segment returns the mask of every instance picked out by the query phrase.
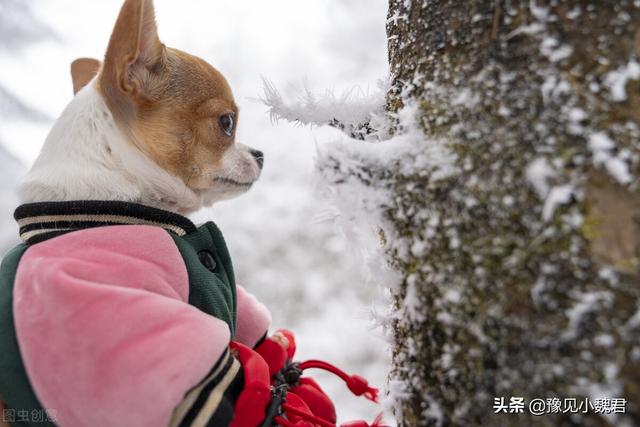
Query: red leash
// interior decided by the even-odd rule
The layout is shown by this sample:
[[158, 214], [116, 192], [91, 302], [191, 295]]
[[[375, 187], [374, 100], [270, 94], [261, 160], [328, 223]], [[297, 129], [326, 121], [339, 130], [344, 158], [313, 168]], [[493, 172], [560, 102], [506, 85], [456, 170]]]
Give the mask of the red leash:
[[370, 387], [367, 380], [361, 376], [357, 375], [349, 375], [335, 366], [323, 361], [317, 360], [309, 360], [298, 364], [299, 368], [304, 371], [305, 370], [315, 368], [324, 370], [334, 374], [342, 379], [353, 394], [357, 396], [363, 396], [373, 402], [378, 403], [378, 396], [379, 390], [376, 388]]

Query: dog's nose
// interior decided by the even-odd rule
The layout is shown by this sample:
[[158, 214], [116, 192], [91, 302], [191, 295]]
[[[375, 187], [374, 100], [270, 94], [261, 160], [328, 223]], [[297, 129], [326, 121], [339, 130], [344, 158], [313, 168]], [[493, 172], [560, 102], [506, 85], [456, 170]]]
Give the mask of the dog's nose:
[[255, 159], [260, 169], [264, 168], [263, 167], [264, 161], [264, 156], [263, 152], [258, 150], [253, 149], [249, 149], [250, 153]]

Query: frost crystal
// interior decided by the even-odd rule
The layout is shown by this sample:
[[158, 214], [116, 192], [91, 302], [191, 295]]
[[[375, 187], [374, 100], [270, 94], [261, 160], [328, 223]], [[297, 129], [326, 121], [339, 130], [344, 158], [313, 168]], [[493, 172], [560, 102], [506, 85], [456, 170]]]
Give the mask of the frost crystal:
[[556, 186], [551, 189], [548, 194], [545, 201], [543, 209], [543, 220], [548, 221], [552, 218], [555, 211], [558, 206], [569, 202], [574, 191], [574, 185], [568, 184], [566, 185]]
[[343, 92], [340, 96], [328, 90], [322, 95], [314, 94], [306, 85], [301, 95], [294, 99], [286, 99], [270, 81], [263, 80], [264, 93], [262, 102], [269, 107], [269, 112], [273, 121], [281, 119], [304, 125], [331, 125], [352, 132], [357, 132], [367, 125], [384, 111], [386, 86], [380, 82], [376, 92], [365, 92], [356, 88]]
[[534, 188], [541, 199], [545, 198], [549, 192], [550, 187], [549, 184], [549, 180], [555, 176], [556, 176], [556, 172], [551, 166], [546, 158], [537, 158], [528, 165], [526, 171], [526, 175], [528, 180]]
[[619, 155], [614, 155], [613, 152], [616, 146], [614, 142], [609, 137], [605, 132], [596, 132], [589, 136], [588, 146], [593, 155], [593, 161], [596, 166], [604, 166], [611, 176], [615, 178], [620, 184], [628, 184], [632, 182], [633, 178], [630, 172], [628, 163]]
[[640, 64], [635, 59], [631, 59], [626, 65], [619, 68], [608, 73], [605, 78], [605, 85], [609, 88], [612, 101], [622, 102], [627, 99], [626, 87], [628, 82], [631, 80], [635, 80], [640, 79]]

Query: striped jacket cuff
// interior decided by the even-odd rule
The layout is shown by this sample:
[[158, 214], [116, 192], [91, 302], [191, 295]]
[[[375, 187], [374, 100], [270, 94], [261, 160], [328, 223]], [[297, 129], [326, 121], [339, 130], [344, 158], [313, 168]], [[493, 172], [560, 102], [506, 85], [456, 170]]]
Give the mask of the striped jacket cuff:
[[200, 427], [225, 426], [230, 424], [233, 418], [235, 402], [244, 385], [244, 379], [243, 370], [239, 361], [227, 349], [224, 354], [203, 380], [188, 392], [174, 411], [171, 422], [169, 427]]

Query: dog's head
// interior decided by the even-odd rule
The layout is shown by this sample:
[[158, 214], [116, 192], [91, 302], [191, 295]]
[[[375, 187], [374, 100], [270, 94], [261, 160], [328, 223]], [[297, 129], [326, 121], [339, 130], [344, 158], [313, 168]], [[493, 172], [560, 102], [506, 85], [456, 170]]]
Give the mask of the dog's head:
[[231, 89], [222, 74], [202, 59], [164, 45], [158, 37], [152, 0], [125, 0], [113, 31], [103, 63], [89, 59], [78, 59], [72, 65], [74, 91], [78, 91], [96, 76], [95, 87], [104, 99], [120, 130], [131, 143], [160, 167], [182, 180], [187, 187], [209, 202], [229, 198], [246, 191], [259, 177], [263, 162], [263, 153], [235, 142], [238, 111]]

